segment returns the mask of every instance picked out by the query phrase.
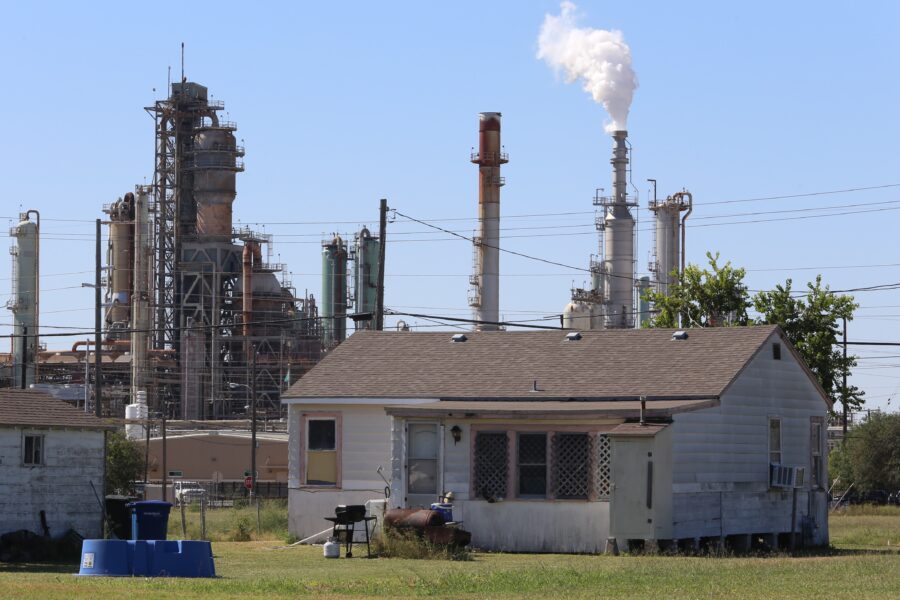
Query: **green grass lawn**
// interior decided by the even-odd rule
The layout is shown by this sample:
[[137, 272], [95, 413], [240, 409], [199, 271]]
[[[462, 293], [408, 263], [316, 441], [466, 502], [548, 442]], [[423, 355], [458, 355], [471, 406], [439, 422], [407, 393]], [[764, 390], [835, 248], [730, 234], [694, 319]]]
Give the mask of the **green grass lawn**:
[[670, 598], [900, 598], [900, 510], [854, 510], [832, 517], [831, 528], [834, 552], [808, 556], [784, 556], [711, 558], [646, 556], [630, 557], [495, 554], [475, 553], [470, 561], [387, 559], [324, 560], [320, 546], [284, 548], [282, 540], [213, 543], [219, 579], [211, 580], [120, 578], [75, 578], [72, 567], [37, 565], [18, 566], [0, 565], [0, 598], [207, 598], [378, 597], [484, 597]]

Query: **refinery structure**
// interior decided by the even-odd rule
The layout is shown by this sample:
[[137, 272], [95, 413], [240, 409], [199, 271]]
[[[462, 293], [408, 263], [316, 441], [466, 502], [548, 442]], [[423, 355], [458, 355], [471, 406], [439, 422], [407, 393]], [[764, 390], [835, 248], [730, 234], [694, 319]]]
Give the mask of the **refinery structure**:
[[[9, 353], [0, 356], [0, 386], [41, 388], [100, 415], [138, 419], [153, 414], [186, 421], [246, 418], [251, 406], [266, 416], [282, 417], [281, 393], [348, 336], [348, 323], [356, 330], [382, 328], [384, 315], [383, 282], [387, 202], [383, 199], [378, 236], [364, 226], [352, 235], [333, 234], [321, 244], [322, 289], [318, 298], [294, 288], [284, 265], [273, 261], [273, 236], [233, 222], [238, 176], [244, 169], [244, 148], [237, 141], [235, 124], [220, 117], [225, 103], [212, 100], [206, 87], [184, 78], [168, 87], [169, 96], [144, 109], [153, 117], [154, 160], [151, 184], [137, 186], [101, 209], [106, 217], [97, 221], [96, 331], [66, 348], [49, 348], [39, 326], [40, 213], [25, 211], [12, 231], [13, 287], [7, 306], [14, 317]], [[659, 201], [655, 191], [647, 206], [654, 219], [654, 241], [646, 276], [638, 275], [637, 231], [638, 197], [631, 176], [632, 150], [622, 116], [612, 127], [611, 194], [599, 187], [593, 199], [599, 246], [588, 262], [589, 284], [571, 289], [571, 300], [560, 315], [561, 327], [572, 330], [641, 328], [647, 324], [655, 310], [645, 300], [647, 289], [667, 295], [684, 268], [685, 222], [693, 208], [693, 196], [684, 189]], [[477, 167], [477, 230], [473, 238], [474, 263], [467, 298], [475, 331], [498, 331], [507, 328], [501, 315], [500, 286], [502, 254], [500, 192], [506, 182], [500, 170], [510, 160], [501, 141], [501, 112], [479, 113], [478, 150], [468, 157]], [[108, 229], [105, 261], [100, 244], [102, 224]]]
[[[86, 339], [62, 349], [49, 348], [39, 329], [40, 216], [35, 210], [24, 213], [12, 231], [13, 287], [7, 306], [14, 316], [10, 353], [0, 357], [3, 385], [19, 388], [36, 386], [102, 415], [137, 418], [153, 413], [184, 420], [207, 420], [246, 417], [251, 396], [263, 415], [281, 415], [280, 394], [346, 336], [346, 318], [374, 312], [380, 241], [363, 226], [350, 246], [338, 236], [323, 244], [323, 286], [321, 303], [311, 294], [299, 294], [286, 275], [285, 265], [273, 261], [272, 235], [233, 225], [232, 205], [237, 195], [236, 177], [243, 169], [244, 148], [236, 142], [236, 124], [220, 118], [225, 103], [210, 100], [206, 86], [185, 80], [171, 84], [169, 96], [146, 108], [154, 119], [155, 160], [151, 185], [139, 185], [102, 209], [109, 243], [102, 258], [102, 322], [98, 356], [97, 339]], [[360, 319], [356, 328], [372, 327], [373, 319]], [[95, 403], [98, 379], [102, 390], [100, 406]]]
[[[69, 348], [50, 349], [40, 341], [39, 314], [40, 215], [36, 210], [25, 212], [12, 230], [13, 288], [7, 307], [12, 311], [14, 324], [10, 354], [0, 357], [5, 385], [24, 388], [35, 385], [101, 414], [141, 418], [152, 413], [188, 421], [245, 417], [252, 397], [264, 415], [281, 415], [280, 394], [348, 335], [348, 323], [356, 330], [377, 327], [381, 239], [364, 226], [349, 240], [337, 234], [321, 243], [322, 287], [318, 300], [310, 293], [299, 294], [286, 275], [286, 266], [273, 261], [273, 236], [233, 224], [232, 206], [237, 196], [236, 175], [243, 170], [244, 148], [235, 140], [236, 125], [220, 118], [224, 103], [210, 100], [205, 86], [184, 80], [170, 85], [170, 95], [145, 109], [154, 117], [155, 159], [152, 184], [138, 186], [103, 208], [109, 238], [103, 269], [102, 331], [99, 338], [79, 340]], [[631, 193], [630, 144], [625, 130], [612, 131], [611, 195], [598, 188], [593, 199], [599, 244], [589, 263], [590, 285], [574, 289], [561, 317], [562, 328], [575, 330], [639, 328], [646, 325], [654, 309], [641, 297], [648, 288], [666, 295], [684, 267], [685, 221], [692, 211], [693, 197], [685, 190], [647, 204], [654, 218], [654, 244], [648, 269], [650, 276], [637, 276], [637, 196]], [[501, 142], [501, 112], [484, 112], [479, 114], [479, 148], [469, 158], [478, 168], [478, 226], [473, 240], [474, 269], [469, 281], [468, 305], [473, 309], [472, 328], [481, 331], [504, 330], [500, 309], [501, 239], [500, 189], [506, 184], [500, 168], [510, 160]], [[99, 409], [94, 396], [98, 381], [102, 391]]]

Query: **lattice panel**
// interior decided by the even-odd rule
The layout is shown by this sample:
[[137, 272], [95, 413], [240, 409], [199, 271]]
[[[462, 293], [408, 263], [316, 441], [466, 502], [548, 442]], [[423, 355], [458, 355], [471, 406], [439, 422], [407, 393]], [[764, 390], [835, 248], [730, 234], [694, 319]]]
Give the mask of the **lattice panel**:
[[509, 466], [508, 438], [506, 433], [478, 433], [475, 442], [475, 496], [486, 499], [506, 497]]
[[595, 459], [594, 472], [594, 484], [597, 497], [602, 498], [608, 498], [610, 494], [610, 487], [611, 479], [610, 470], [611, 452], [609, 438], [605, 435], [596, 435], [594, 443], [594, 455]]
[[588, 498], [590, 490], [591, 442], [588, 434], [569, 434], [559, 433], [554, 435], [553, 446], [553, 471], [554, 493], [556, 498], [584, 499]]

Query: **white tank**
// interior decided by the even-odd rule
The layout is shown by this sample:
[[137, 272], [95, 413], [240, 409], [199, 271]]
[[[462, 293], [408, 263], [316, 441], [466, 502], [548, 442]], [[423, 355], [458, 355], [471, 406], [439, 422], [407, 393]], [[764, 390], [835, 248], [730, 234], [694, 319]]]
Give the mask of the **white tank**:
[[587, 303], [578, 301], [574, 301], [567, 304], [563, 312], [563, 328], [568, 329], [582, 331], [594, 329], [594, 317], [591, 305]]
[[[146, 392], [143, 392], [145, 402], [142, 404], [130, 404], [125, 406], [125, 416], [126, 420], [145, 420], [148, 416], [148, 408], [146, 404]], [[147, 434], [144, 425], [128, 423], [125, 427], [126, 437], [131, 440], [143, 440]]]

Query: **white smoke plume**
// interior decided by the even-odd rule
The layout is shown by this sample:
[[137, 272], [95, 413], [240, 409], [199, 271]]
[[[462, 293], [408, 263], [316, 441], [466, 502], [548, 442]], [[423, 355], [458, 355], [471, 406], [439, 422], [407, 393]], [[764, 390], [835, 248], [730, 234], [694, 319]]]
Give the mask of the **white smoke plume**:
[[568, 0], [561, 2], [561, 12], [559, 16], [546, 15], [539, 34], [537, 58], [542, 59], [558, 72], [562, 70], [567, 84], [582, 79], [584, 90], [591, 94], [595, 102], [602, 104], [612, 119], [606, 126], [606, 132], [626, 129], [628, 116], [634, 92], [638, 85], [636, 75], [631, 66], [632, 62], [630, 48], [624, 41], [622, 32], [576, 27], [576, 5]]

